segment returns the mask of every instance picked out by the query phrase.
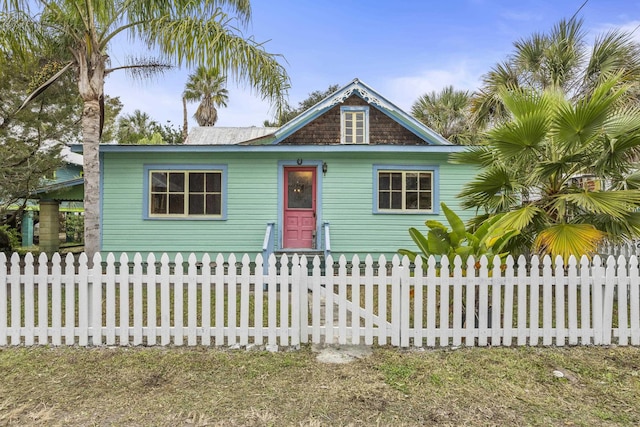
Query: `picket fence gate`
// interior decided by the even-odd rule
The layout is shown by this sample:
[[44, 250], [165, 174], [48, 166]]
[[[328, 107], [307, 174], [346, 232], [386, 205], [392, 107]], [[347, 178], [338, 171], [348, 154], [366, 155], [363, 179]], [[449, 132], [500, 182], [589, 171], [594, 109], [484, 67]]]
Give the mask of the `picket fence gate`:
[[89, 265], [86, 255], [48, 258], [41, 253], [36, 261], [30, 253], [22, 259], [14, 253], [9, 260], [0, 252], [0, 345], [94, 345], [258, 346], [277, 351], [279, 346], [296, 347], [304, 343], [323, 343], [410, 346], [421, 347], [543, 345], [640, 345], [640, 278], [637, 258], [599, 258], [551, 262], [551, 258], [507, 258], [505, 264], [483, 257], [477, 262], [471, 257], [465, 266], [457, 256], [452, 266], [445, 256], [438, 263], [432, 256], [424, 269], [420, 258], [414, 266], [408, 259], [394, 256], [389, 264], [383, 255], [375, 262], [368, 254], [362, 263], [357, 255], [349, 261], [341, 255], [336, 265], [330, 256], [322, 263], [318, 256], [309, 261], [305, 256], [269, 256], [267, 274], [263, 274], [263, 259], [220, 255], [213, 260], [206, 254], [199, 260], [192, 254], [185, 260], [180, 253], [172, 260], [165, 254], [158, 261], [152, 253], [146, 257], [108, 254], [104, 260], [98, 253]]

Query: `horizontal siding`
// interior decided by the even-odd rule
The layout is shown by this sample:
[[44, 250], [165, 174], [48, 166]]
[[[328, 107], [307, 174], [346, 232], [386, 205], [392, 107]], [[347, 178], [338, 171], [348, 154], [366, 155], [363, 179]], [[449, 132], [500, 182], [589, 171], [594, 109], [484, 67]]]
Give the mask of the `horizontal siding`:
[[[330, 221], [332, 249], [333, 253], [352, 253], [393, 254], [401, 247], [414, 248], [407, 231], [410, 226], [423, 227], [426, 219], [446, 220], [443, 215], [413, 215], [373, 214], [372, 178], [374, 164], [407, 165], [439, 165], [440, 199], [466, 219], [472, 216], [473, 212], [461, 212], [457, 196], [462, 186], [472, 178], [473, 172], [465, 166], [447, 164], [447, 154], [417, 155], [404, 155], [389, 153], [363, 155], [330, 153], [316, 154], [290, 154], [229, 153], [225, 155], [177, 153], [167, 155], [132, 153], [105, 153], [103, 164], [103, 194], [102, 251], [153, 252], [257, 253], [261, 250], [266, 224], [278, 221], [278, 161], [303, 158], [305, 162], [322, 161], [327, 163], [328, 171], [322, 178], [322, 221]], [[226, 164], [228, 169], [228, 197], [227, 220], [143, 220], [143, 165], [162, 164]]]
[[[277, 220], [277, 160], [265, 158], [246, 158], [230, 157], [223, 159], [201, 154], [193, 156], [175, 155], [171, 157], [171, 164], [226, 164], [228, 168], [228, 193], [227, 220], [143, 220], [143, 169], [143, 165], [169, 163], [160, 156], [123, 155], [117, 156], [107, 153], [104, 163], [103, 251], [180, 252], [258, 252], [261, 248], [267, 222]], [[248, 180], [252, 185], [245, 185]]]
[[333, 252], [351, 254], [356, 253], [391, 254], [402, 248], [415, 249], [415, 245], [408, 235], [409, 226], [427, 230], [423, 223], [429, 218], [446, 222], [444, 215], [411, 214], [373, 214], [373, 195], [372, 190], [373, 164], [398, 165], [437, 165], [439, 169], [439, 199], [457, 212], [465, 220], [473, 216], [473, 212], [462, 212], [457, 196], [463, 184], [469, 181], [474, 174], [472, 169], [459, 165], [447, 164], [447, 154], [426, 156], [422, 159], [407, 160], [406, 156], [385, 154], [358, 161], [351, 159], [337, 159], [331, 163], [329, 171], [324, 181], [323, 198], [323, 219], [331, 223], [331, 243]]

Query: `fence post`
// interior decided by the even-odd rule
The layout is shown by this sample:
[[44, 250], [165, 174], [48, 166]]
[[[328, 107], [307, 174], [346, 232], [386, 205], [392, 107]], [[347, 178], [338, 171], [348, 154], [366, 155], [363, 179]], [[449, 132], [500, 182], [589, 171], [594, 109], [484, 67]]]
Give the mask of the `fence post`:
[[360, 287], [360, 258], [356, 253], [352, 258], [351, 280], [352, 312], [350, 327], [351, 333], [350, 342], [356, 345], [360, 344], [360, 324], [361, 310]]
[[133, 336], [133, 345], [142, 345], [142, 308], [143, 304], [142, 297], [142, 255], [138, 251], [133, 257]]
[[105, 321], [106, 327], [106, 344], [110, 346], [115, 345], [116, 341], [116, 276], [115, 255], [111, 252], [107, 254], [106, 263], [106, 271], [105, 288], [106, 308], [105, 313], [106, 317]]
[[616, 261], [612, 255], [607, 259], [606, 272], [604, 286], [604, 291], [602, 295], [602, 344], [607, 345], [611, 344], [613, 332], [612, 322], [613, 318], [613, 308], [614, 292], [616, 285]]
[[[338, 309], [338, 343], [342, 345], [347, 343], [346, 335], [347, 335], [347, 281], [347, 271], [346, 264], [347, 264], [345, 255], [341, 255], [339, 259], [338, 278], [338, 302], [339, 300]], [[325, 308], [326, 306], [326, 300], [325, 302]], [[325, 316], [325, 318], [329, 316]]]
[[300, 258], [295, 253], [292, 263], [290, 297], [291, 295], [291, 325], [290, 344], [292, 348], [299, 348], [301, 339], [301, 324], [300, 320], [302, 316], [301, 301], [300, 295], [303, 294], [301, 287], [301, 271], [302, 269], [301, 264], [305, 266], [307, 261], [304, 255]]
[[400, 319], [398, 332], [400, 340], [400, 347], [409, 347], [410, 341], [410, 284], [409, 274], [410, 270], [409, 263], [410, 263], [409, 258], [405, 255], [402, 260], [402, 264], [399, 268], [400, 284], [400, 291], [399, 295], [400, 299]]
[[289, 257], [284, 253], [281, 258], [280, 274], [278, 276], [278, 284], [280, 293], [279, 304], [280, 323], [279, 334], [279, 338], [280, 346], [284, 347], [289, 345], [289, 318], [290, 300], [289, 296], [291, 292], [289, 288], [290, 284], [290, 280]]
[[7, 346], [7, 317], [8, 313], [7, 288], [8, 284], [7, 279], [7, 271], [6, 256], [4, 252], [0, 252], [0, 346]]
[[556, 332], [555, 337], [555, 342], [556, 346], [564, 346], [566, 339], [565, 316], [565, 289], [566, 279], [564, 267], [564, 262], [561, 256], [557, 256], [555, 262], [555, 321], [555, 328]]
[[251, 270], [250, 266], [251, 260], [248, 254], [245, 253], [242, 258], [241, 276], [240, 283], [240, 346], [246, 347], [249, 342], [249, 318], [250, 304]]
[[605, 280], [600, 256], [596, 255], [593, 259], [592, 264], [592, 278], [593, 282], [592, 295], [592, 302], [591, 306], [592, 310], [593, 332], [593, 345], [602, 345], [603, 330], [602, 332], [603, 320], [602, 312], [603, 304], [603, 284]]
[[269, 254], [268, 265], [268, 277], [266, 287], [268, 294], [267, 324], [268, 328], [267, 333], [267, 343], [266, 350], [272, 352], [278, 352], [277, 337], [277, 313], [276, 309], [277, 305], [277, 262], [275, 254]]
[[78, 300], [80, 304], [87, 304], [87, 318], [86, 322], [87, 332], [86, 331], [87, 337], [86, 346], [93, 346], [93, 339], [91, 327], [92, 327], [93, 313], [93, 288], [92, 271], [93, 269], [91, 265], [88, 265], [86, 272], [86, 298]]
[[[302, 254], [300, 265], [300, 280], [299, 284], [300, 288], [299, 295], [299, 308], [300, 312], [299, 319], [300, 326], [299, 333], [301, 343], [308, 343], [309, 339], [308, 318], [309, 303], [308, 294], [308, 261], [306, 256]], [[312, 262], [315, 266], [315, 261], [320, 259], [317, 256], [313, 258]]]
[[392, 260], [391, 295], [391, 307], [392, 311], [391, 316], [392, 331], [391, 340], [391, 345], [396, 346], [400, 346], [400, 335], [401, 323], [400, 314], [401, 292], [401, 278], [402, 272], [398, 255], [394, 255]]
[[78, 342], [78, 346], [86, 346], [90, 345], [89, 340], [89, 335], [88, 330], [89, 326], [90, 312], [91, 301], [88, 286], [88, 278], [89, 272], [87, 264], [88, 258], [84, 252], [79, 256], [78, 277], [78, 327], [79, 325]]
[[629, 330], [628, 313], [628, 303], [629, 277], [627, 272], [627, 268], [631, 269], [630, 265], [630, 259], [620, 256], [618, 258], [616, 278], [617, 276], [617, 283], [614, 293], [614, 297], [617, 302], [617, 309], [618, 339], [617, 344], [624, 346], [628, 345], [630, 329]]
[[630, 308], [629, 312], [630, 314], [630, 325], [631, 331], [630, 333], [631, 345], [640, 345], [640, 307], [639, 282], [638, 261], [637, 256], [633, 255], [629, 262], [629, 282], [630, 290], [629, 288]]
[[96, 346], [102, 345], [102, 258], [100, 252], [94, 254], [91, 267], [89, 273], [89, 324], [91, 332], [89, 340], [89, 345]]

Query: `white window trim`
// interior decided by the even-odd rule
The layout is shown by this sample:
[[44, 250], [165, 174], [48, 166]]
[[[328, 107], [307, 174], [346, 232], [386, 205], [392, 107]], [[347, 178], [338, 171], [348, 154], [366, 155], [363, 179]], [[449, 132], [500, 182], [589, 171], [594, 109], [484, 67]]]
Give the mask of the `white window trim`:
[[[369, 106], [341, 106], [340, 110], [341, 112], [340, 122], [341, 144], [346, 144], [350, 145], [355, 144], [369, 144]], [[346, 142], [345, 125], [346, 116], [346, 112], [352, 113], [357, 112], [364, 112], [364, 141], [361, 143], [352, 142], [350, 143]]]
[[[143, 219], [155, 220], [226, 220], [227, 210], [227, 165], [167, 165], [157, 164], [155, 165], [144, 165], [144, 190]], [[168, 173], [172, 173], [181, 172], [186, 174], [191, 173], [219, 173], [221, 176], [221, 213], [216, 215], [202, 215], [188, 214], [188, 205], [185, 203], [185, 213], [181, 214], [151, 214], [151, 200], [152, 196], [151, 185], [151, 177], [153, 172]], [[188, 201], [188, 178], [186, 175], [185, 184], [185, 201]]]
[[[439, 193], [438, 189], [439, 173], [439, 168], [435, 165], [409, 165], [405, 166], [391, 165], [374, 165], [373, 172], [374, 185], [373, 198], [373, 214], [439, 214]], [[406, 173], [429, 173], [431, 176], [431, 209], [427, 210], [423, 209], [406, 209], [406, 180], [404, 177]], [[379, 207], [379, 173], [403, 173], [402, 205], [403, 209], [384, 209]]]

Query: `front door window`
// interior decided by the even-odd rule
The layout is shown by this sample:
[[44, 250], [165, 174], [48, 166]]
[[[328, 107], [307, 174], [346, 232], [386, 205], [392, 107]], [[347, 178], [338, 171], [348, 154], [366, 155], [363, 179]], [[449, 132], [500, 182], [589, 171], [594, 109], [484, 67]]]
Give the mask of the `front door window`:
[[293, 209], [311, 209], [313, 206], [313, 172], [309, 171], [297, 171], [288, 171], [288, 208]]

